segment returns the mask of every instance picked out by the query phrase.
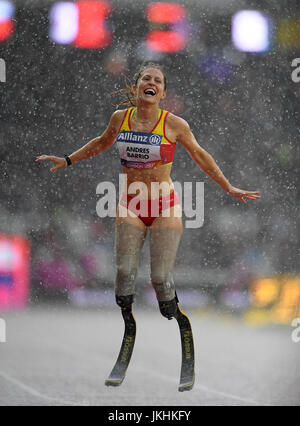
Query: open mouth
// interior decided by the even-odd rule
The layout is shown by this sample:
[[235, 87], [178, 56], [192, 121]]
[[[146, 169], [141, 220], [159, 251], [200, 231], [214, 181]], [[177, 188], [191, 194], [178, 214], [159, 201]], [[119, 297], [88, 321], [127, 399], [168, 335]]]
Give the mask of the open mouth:
[[152, 89], [146, 89], [144, 92], [146, 95], [155, 96], [156, 92]]

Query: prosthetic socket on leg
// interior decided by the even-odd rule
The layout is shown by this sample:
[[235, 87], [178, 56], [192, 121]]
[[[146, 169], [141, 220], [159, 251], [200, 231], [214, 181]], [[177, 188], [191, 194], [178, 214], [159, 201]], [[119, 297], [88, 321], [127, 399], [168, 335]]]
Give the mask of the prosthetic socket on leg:
[[121, 311], [131, 311], [133, 302], [134, 302], [134, 295], [122, 296], [117, 296], [116, 294], [116, 302], [118, 306], [123, 310]]
[[135, 284], [139, 262], [140, 254], [143, 245], [145, 234], [143, 230], [133, 225], [125, 223], [121, 223], [116, 226], [115, 240], [117, 273], [115, 285], [115, 292], [117, 297], [134, 295], [135, 291]]
[[173, 271], [176, 255], [180, 240], [181, 233], [176, 230], [168, 228], [152, 229], [150, 239], [151, 263], [151, 279], [156, 295], [162, 315], [171, 320], [175, 315], [177, 311], [177, 300], [173, 278]]
[[178, 300], [176, 296], [175, 298], [170, 301], [159, 301], [159, 307], [161, 314], [169, 320], [177, 316], [178, 310], [178, 304], [177, 306]]

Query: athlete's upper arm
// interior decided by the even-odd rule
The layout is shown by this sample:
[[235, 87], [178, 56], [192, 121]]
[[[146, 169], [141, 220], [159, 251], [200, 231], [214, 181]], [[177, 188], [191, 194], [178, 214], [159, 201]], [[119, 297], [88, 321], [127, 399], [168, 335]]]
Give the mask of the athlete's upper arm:
[[188, 152], [193, 159], [195, 155], [202, 155], [208, 154], [198, 143], [195, 137], [191, 131], [189, 124], [183, 119], [172, 114], [170, 116], [170, 124], [172, 131], [175, 136], [175, 140], [183, 146]]

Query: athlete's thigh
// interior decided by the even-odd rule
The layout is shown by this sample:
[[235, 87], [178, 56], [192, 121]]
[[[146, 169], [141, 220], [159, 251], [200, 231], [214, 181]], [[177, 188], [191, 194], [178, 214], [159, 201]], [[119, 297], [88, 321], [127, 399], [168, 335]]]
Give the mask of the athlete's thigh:
[[150, 230], [169, 228], [173, 229], [177, 231], [181, 234], [183, 229], [182, 224], [182, 209], [179, 203], [178, 205], [174, 206], [169, 209], [163, 210], [160, 215], [160, 216], [155, 219], [152, 224]]
[[[146, 236], [147, 228], [141, 220], [137, 217], [133, 217], [128, 214], [126, 217], [124, 214], [124, 210], [121, 218], [118, 207], [117, 213], [115, 229], [115, 247], [117, 258], [117, 262], [119, 257], [122, 253], [135, 254], [139, 256], [141, 250]], [[127, 210], [125, 207], [119, 206], [123, 209]]]
[[[182, 224], [181, 217], [175, 217], [172, 211], [170, 217], [158, 217], [153, 223], [150, 229], [150, 244], [151, 268], [152, 276], [159, 275], [172, 272], [182, 232]], [[170, 210], [174, 209], [173, 206]]]

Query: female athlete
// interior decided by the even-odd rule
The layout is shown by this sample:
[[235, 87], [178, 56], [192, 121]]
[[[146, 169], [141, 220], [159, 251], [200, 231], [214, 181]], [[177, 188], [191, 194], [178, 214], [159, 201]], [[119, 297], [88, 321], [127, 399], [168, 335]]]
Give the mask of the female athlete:
[[43, 155], [37, 157], [36, 161], [50, 160], [53, 164], [52, 172], [101, 153], [113, 145], [117, 141], [123, 173], [126, 177], [127, 183], [120, 198], [116, 216], [115, 241], [117, 274], [115, 284], [116, 303], [121, 307], [125, 325], [125, 332], [119, 358], [106, 384], [116, 386], [122, 383], [133, 349], [135, 333], [135, 323], [132, 313], [132, 304], [134, 300], [135, 283], [141, 251], [148, 227], [150, 231], [151, 279], [158, 302], [161, 314], [169, 319], [176, 318], [179, 324], [182, 341], [182, 362], [180, 391], [192, 389], [194, 379], [194, 358], [192, 332], [187, 316], [180, 310], [173, 280], [173, 267], [182, 231], [181, 207], [179, 198], [174, 189], [170, 175], [176, 143], [182, 144], [196, 164], [228, 194], [241, 200], [260, 198], [259, 192], [238, 189], [230, 184], [221, 171], [210, 154], [200, 147], [185, 120], [160, 108], [160, 101], [166, 97], [166, 75], [159, 64], [150, 63], [141, 67], [129, 92], [129, 97], [132, 106], [125, 110], [118, 110], [113, 113], [106, 129], [102, 135], [93, 139], [81, 148], [65, 158]]

